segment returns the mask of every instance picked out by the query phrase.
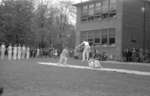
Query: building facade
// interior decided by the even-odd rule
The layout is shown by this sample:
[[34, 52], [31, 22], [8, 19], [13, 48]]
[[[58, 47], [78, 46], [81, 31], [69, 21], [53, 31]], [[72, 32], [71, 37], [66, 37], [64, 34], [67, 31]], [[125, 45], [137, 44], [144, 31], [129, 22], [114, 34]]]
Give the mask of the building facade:
[[113, 57], [114, 59], [118, 59], [120, 60], [122, 56], [122, 51], [127, 48], [137, 48], [150, 49], [150, 4], [148, 1], [142, 0], [92, 0], [88, 1], [76, 4], [75, 5], [77, 9], [77, 21], [76, 28], [77, 26], [76, 37], [76, 45], [78, 45], [81, 41], [85, 40], [90, 42], [90, 43], [95, 45], [98, 53], [102, 53], [104, 52], [108, 55]]

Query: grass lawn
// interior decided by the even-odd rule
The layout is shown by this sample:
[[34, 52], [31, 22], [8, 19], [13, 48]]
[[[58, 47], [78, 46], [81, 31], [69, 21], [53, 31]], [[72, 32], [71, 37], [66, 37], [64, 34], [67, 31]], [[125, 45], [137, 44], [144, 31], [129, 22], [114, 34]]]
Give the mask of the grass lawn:
[[[37, 64], [38, 61], [52, 62], [56, 62], [58, 60], [52, 59], [29, 59], [31, 60], [12, 61], [8, 61], [6, 60], [0, 61], [0, 86], [4, 86], [4, 94], [1, 96], [149, 96], [150, 92], [150, 76], [141, 76], [137, 75], [125, 74], [114, 72], [95, 71], [89, 70], [76, 69], [66, 68], [55, 67]], [[124, 65], [123, 66], [116, 64], [107, 64], [103, 63], [101, 64], [105, 67], [116, 68], [116, 67], [120, 68], [124, 68], [126, 67], [129, 69], [133, 67], [137, 70], [141, 69], [141, 67], [144, 68], [141, 70], [147, 70], [147, 72], [150, 68], [144, 66], [140, 66], [137, 67], [132, 65], [132, 66], [129, 65], [128, 67]], [[80, 60], [69, 60], [69, 64], [74, 64], [86, 66], [88, 64], [87, 63], [79, 61]]]

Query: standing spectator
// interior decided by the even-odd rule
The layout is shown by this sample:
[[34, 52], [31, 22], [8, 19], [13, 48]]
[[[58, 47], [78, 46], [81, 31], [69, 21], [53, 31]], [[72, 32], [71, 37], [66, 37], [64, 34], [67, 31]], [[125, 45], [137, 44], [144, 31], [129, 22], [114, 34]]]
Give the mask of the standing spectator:
[[12, 58], [12, 46], [13, 45], [9, 44], [8, 49], [8, 59], [11, 60]]
[[127, 58], [128, 56], [128, 61], [132, 61], [132, 54], [131, 50], [128, 49]]
[[33, 48], [30, 48], [30, 57], [33, 57]]
[[17, 53], [17, 57], [20, 61], [21, 57], [21, 48], [20, 43], [17, 48], [18, 54]]
[[101, 56], [102, 60], [102, 61], [107, 60], [107, 55], [105, 51], [103, 52], [102, 53], [102, 58]]
[[29, 59], [30, 55], [30, 48], [28, 46], [26, 49], [26, 59]]
[[23, 45], [21, 50], [22, 52], [21, 51], [22, 55], [21, 53], [21, 58], [24, 59], [26, 54], [26, 49], [25, 45]]
[[3, 43], [2, 42], [1, 49], [1, 59], [4, 59], [6, 50], [5, 44]]
[[145, 49], [144, 56], [144, 62], [150, 62], [150, 59], [149, 61], [150, 57], [150, 53], [148, 49]]
[[142, 48], [140, 48], [139, 51], [139, 62], [143, 62], [144, 60], [144, 52]]
[[54, 57], [57, 57], [58, 55], [58, 50], [56, 49], [54, 49]]
[[37, 47], [36, 57], [39, 57], [40, 53], [40, 49], [38, 48]]
[[128, 48], [124, 51], [124, 55], [126, 58], [127, 63], [129, 61], [131, 61], [132, 53]]
[[133, 48], [132, 51], [132, 60], [133, 62], [137, 62], [138, 61], [138, 57], [137, 54], [138, 56], [136, 48]]
[[90, 56], [91, 58], [95, 58], [96, 53], [96, 49], [94, 44], [92, 44], [91, 47]]
[[18, 46], [14, 45], [13, 50], [13, 59], [16, 60], [17, 58], [17, 47]]
[[37, 49], [35, 47], [33, 50], [33, 57], [36, 57], [37, 51]]

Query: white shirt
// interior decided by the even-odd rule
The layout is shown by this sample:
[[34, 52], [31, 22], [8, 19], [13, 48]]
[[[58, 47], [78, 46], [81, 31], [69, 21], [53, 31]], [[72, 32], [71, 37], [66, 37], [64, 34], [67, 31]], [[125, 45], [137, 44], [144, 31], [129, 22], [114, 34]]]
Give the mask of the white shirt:
[[22, 52], [25, 53], [26, 49], [26, 47], [24, 45], [22, 48]]
[[12, 46], [8, 46], [8, 51], [11, 52], [12, 52]]
[[3, 43], [1, 46], [1, 51], [5, 51], [5, 45]]
[[85, 41], [82, 42], [82, 44], [86, 45], [84, 46], [89, 46], [89, 42]]
[[14, 46], [13, 51], [13, 53], [17, 53], [17, 48], [18, 47]]
[[26, 50], [29, 54], [30, 51], [30, 48], [28, 46]]

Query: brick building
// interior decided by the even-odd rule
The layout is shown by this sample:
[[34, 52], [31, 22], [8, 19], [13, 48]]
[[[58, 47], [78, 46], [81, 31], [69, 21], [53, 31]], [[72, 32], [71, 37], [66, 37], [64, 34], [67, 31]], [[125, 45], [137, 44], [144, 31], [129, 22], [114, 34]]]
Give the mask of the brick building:
[[127, 48], [137, 48], [150, 49], [150, 2], [145, 0], [92, 0], [84, 2], [73, 5], [77, 7], [77, 21], [76, 28], [77, 26], [76, 39], [76, 45], [80, 43], [82, 40], [86, 40], [90, 42], [91, 44], [95, 44], [98, 51], [100, 53], [106, 52], [108, 55], [112, 55], [114, 59], [121, 59], [122, 55], [122, 51]]

